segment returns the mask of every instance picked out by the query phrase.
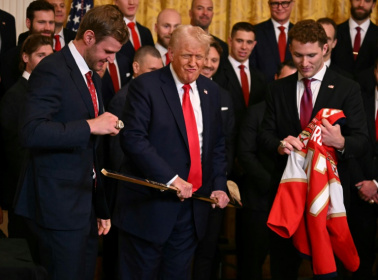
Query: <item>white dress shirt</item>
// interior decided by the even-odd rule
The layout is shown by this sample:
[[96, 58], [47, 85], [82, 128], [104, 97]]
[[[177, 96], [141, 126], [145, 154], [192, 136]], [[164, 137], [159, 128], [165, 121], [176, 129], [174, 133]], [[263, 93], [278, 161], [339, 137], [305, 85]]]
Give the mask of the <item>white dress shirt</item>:
[[361, 28], [360, 32], [361, 38], [361, 46], [366, 35], [366, 33], [370, 25], [370, 20], [366, 20], [365, 22], [360, 25], [359, 26], [351, 17], [349, 20], [349, 28], [351, 39], [352, 49], [354, 45], [354, 43], [355, 37], [357, 33], [356, 27], [360, 26], [359, 27]]
[[228, 58], [238, 78], [240, 85], [241, 85], [240, 69], [239, 66], [241, 65], [245, 65], [244, 70], [247, 76], [249, 88], [249, 92], [250, 91], [251, 85], [251, 78], [249, 66], [249, 59], [248, 59], [243, 63], [241, 63], [237, 61], [230, 55], [229, 54]]

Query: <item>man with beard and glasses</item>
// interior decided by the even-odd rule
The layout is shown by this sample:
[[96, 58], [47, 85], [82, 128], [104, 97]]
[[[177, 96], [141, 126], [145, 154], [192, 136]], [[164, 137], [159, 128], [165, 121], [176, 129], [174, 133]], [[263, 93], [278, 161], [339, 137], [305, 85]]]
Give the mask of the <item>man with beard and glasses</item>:
[[378, 54], [378, 27], [370, 21], [369, 17], [376, 5], [376, 0], [350, 0], [351, 6], [351, 17], [346, 21], [338, 26], [337, 35], [338, 43], [332, 53], [332, 61], [341, 68], [354, 76], [359, 72], [373, 66], [375, 59]]
[[20, 53], [22, 44], [29, 34], [40, 34], [46, 36], [52, 37], [54, 33], [55, 26], [55, 22], [54, 18], [55, 16], [54, 7], [50, 4], [48, 2], [35, 0], [35, 1], [31, 2], [27, 9], [26, 14], [26, 26], [30, 30], [26, 32], [27, 36], [21, 34], [19, 37], [18, 44], [17, 46], [11, 49], [3, 55], [1, 63], [0, 62], [1, 67], [0, 71], [1, 81], [0, 93], [4, 93], [14, 84], [15, 84], [22, 73], [19, 69], [20, 59]]
[[157, 34], [157, 42], [155, 43], [155, 47], [159, 52], [162, 58], [164, 66], [169, 64], [170, 60], [168, 51], [168, 47], [172, 32], [181, 24], [181, 16], [176, 10], [172, 9], [164, 9], [158, 14], [157, 21], [155, 25], [155, 30]]
[[[189, 9], [190, 24], [194, 26], [198, 26], [208, 33], [209, 33], [209, 27], [211, 23], [214, 14], [213, 1], [211, 0], [193, 0], [192, 3], [190, 11]], [[222, 40], [215, 36], [210, 34], [221, 46], [223, 51], [222, 59], [223, 58], [227, 59], [228, 53], [228, 45]]]

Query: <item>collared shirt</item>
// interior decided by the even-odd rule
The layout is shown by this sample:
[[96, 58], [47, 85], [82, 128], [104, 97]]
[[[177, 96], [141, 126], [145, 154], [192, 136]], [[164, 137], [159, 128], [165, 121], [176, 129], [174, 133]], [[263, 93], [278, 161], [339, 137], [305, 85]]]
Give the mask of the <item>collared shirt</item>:
[[285, 27], [286, 43], [288, 40], [288, 33], [290, 21], [289, 20], [284, 24], [281, 25], [281, 24], [276, 21], [275, 21], [272, 17], [271, 20], [273, 24], [276, 38], [276, 42], [278, 43], [279, 36], [281, 32], [279, 28], [281, 26]]
[[354, 44], [355, 37], [357, 33], [356, 27], [360, 26], [359, 27], [361, 28], [360, 32], [361, 38], [361, 46], [366, 35], [366, 33], [370, 25], [370, 20], [366, 20], [365, 22], [360, 25], [359, 26], [351, 17], [349, 20], [349, 28], [351, 39], [351, 43], [353, 48]]
[[251, 78], [249, 66], [249, 59], [248, 59], [243, 63], [241, 63], [237, 61], [230, 55], [229, 54], [228, 58], [238, 78], [240, 85], [241, 85], [240, 69], [239, 67], [240, 65], [244, 65], [245, 66], [244, 70], [247, 76], [248, 80], [249, 88], [251, 88]]
[[[314, 107], [319, 91], [320, 87], [326, 71], [328, 66], [324, 65], [323, 66], [314, 76], [309, 78], [310, 79], [317, 79], [311, 82], [312, 99], [312, 103]], [[297, 104], [298, 114], [300, 117], [300, 107], [301, 99], [303, 95], [305, 89], [303, 81], [302, 82], [303, 77], [299, 71], [298, 71], [297, 92]]]
[[326, 60], [328, 61], [324, 61], [324, 65], [328, 67], [329, 68], [331, 64], [331, 59]]
[[25, 71], [22, 73], [22, 77], [26, 79], [27, 80], [29, 80], [31, 74], [29, 72]]
[[[68, 45], [70, 51], [81, 73], [85, 83], [86, 86], [87, 84], [87, 80], [85, 76], [90, 70], [93, 76], [93, 73], [91, 69], [88, 66], [84, 59], [81, 55], [76, 48], [72, 40]], [[97, 102], [98, 104], [98, 98], [96, 98]], [[96, 94], [97, 96], [97, 92], [96, 90]]]
[[[61, 48], [63, 48], [65, 46], [65, 42], [64, 37], [63, 28], [62, 28], [59, 33], [53, 35], [59, 35], [59, 40], [61, 44]], [[53, 48], [55, 51], [55, 45], [56, 43], [54, 38], [53, 43]]]
[[[137, 25], [135, 17], [133, 17], [135, 18], [131, 21], [125, 17], [124, 16], [124, 20], [126, 24], [126, 25], [131, 22], [134, 22], [135, 26], [136, 27], [134, 27], [139, 39], [140, 44], [142, 47], [142, 43], [141, 39]], [[130, 34], [129, 39], [129, 40], [132, 44], [134, 47], [133, 37], [132, 39], [131, 30], [128, 26], [129, 36]]]
[[159, 43], [155, 43], [155, 47], [159, 52], [161, 56], [164, 66], [167, 65], [166, 60], [166, 54], [168, 51], [167, 49], [160, 44]]
[[[197, 127], [198, 136], [200, 144], [200, 149], [201, 157], [202, 157], [203, 135], [203, 126], [202, 115], [201, 104], [198, 90], [197, 85], [195, 80], [194, 82], [190, 83], [191, 89], [189, 93], [190, 100], [192, 104], [193, 109], [196, 121]], [[172, 66], [172, 64], [170, 64], [170, 70], [172, 74], [177, 90], [179, 97], [181, 105], [182, 104], [184, 92], [183, 88], [182, 88], [184, 84], [180, 81]], [[167, 184], [168, 187], [178, 176], [179, 175], [175, 175]]]

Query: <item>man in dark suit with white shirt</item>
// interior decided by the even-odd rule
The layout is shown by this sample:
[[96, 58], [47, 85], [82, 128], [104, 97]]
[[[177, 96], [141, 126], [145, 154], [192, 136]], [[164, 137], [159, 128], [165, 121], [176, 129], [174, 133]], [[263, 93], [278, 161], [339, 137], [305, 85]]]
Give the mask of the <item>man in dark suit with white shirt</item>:
[[255, 31], [257, 44], [252, 53], [251, 57], [252, 65], [262, 72], [267, 80], [269, 82], [273, 81], [276, 73], [281, 62], [292, 59], [289, 51], [288, 36], [288, 32], [293, 25], [290, 21], [290, 17], [294, 2], [293, 0], [269, 0], [268, 3], [270, 10], [271, 18], [255, 26]]
[[118, 118], [104, 110], [101, 94], [100, 77], [94, 72], [101, 69], [104, 63], [111, 61], [127, 39], [128, 33], [122, 14], [115, 5], [102, 5], [94, 8], [87, 12], [82, 20], [75, 39], [61, 50], [45, 58], [34, 70], [29, 80], [28, 97], [20, 127], [20, 137], [22, 145], [28, 148], [30, 155], [25, 163], [19, 183], [15, 213], [24, 216], [30, 229], [38, 239], [40, 262], [47, 270], [51, 279], [67, 279], [78, 280], [94, 278], [98, 244], [98, 235], [107, 234], [110, 228], [110, 213], [106, 202], [100, 169], [102, 165], [100, 135], [116, 135], [119, 131]]
[[226, 193], [226, 162], [224, 140], [221, 124], [219, 86], [200, 74], [212, 38], [200, 28], [189, 25], [181, 25], [173, 32], [169, 47], [171, 62], [167, 67], [138, 76], [130, 85], [127, 96], [124, 114], [125, 127], [121, 136], [121, 144], [127, 160], [122, 167], [122, 171], [141, 177], [166, 184], [177, 189], [177, 193], [165, 192], [125, 182], [119, 187], [113, 221], [120, 230], [119, 238], [121, 279], [188, 279], [190, 275], [191, 260], [197, 243], [204, 235], [211, 205], [202, 201], [191, 199], [193, 192], [214, 198], [221, 209], [226, 206], [229, 200]]
[[[322, 26], [312, 20], [304, 20], [297, 23], [289, 32], [290, 49], [294, 63], [298, 69], [297, 73], [276, 81], [270, 85], [265, 114], [263, 119], [260, 145], [264, 145], [275, 162], [275, 167], [272, 174], [271, 189], [271, 201], [272, 203], [287, 161], [287, 156], [294, 149], [301, 150], [303, 145], [297, 137], [320, 109], [327, 108], [339, 109], [343, 111], [346, 117], [346, 124], [341, 127], [337, 123], [334, 127], [326, 120], [321, 121], [323, 125], [321, 131], [323, 144], [335, 148], [338, 158], [337, 168], [344, 191], [344, 203], [347, 209], [349, 204], [350, 174], [350, 160], [363, 156], [368, 140], [366, 122], [359, 85], [351, 80], [343, 77], [325, 66], [323, 57], [327, 50], [327, 36]], [[272, 279], [297, 279], [300, 262], [300, 258], [290, 239], [286, 239], [271, 231], [270, 238], [271, 247], [270, 254]]]
[[376, 0], [368, 0], [364, 1], [356, 0], [350, 0], [351, 8], [351, 17], [346, 21], [338, 25], [337, 36], [338, 43], [332, 53], [332, 61], [342, 69], [350, 73], [355, 78], [358, 73], [368, 68], [373, 66], [375, 59], [378, 55], [378, 27], [371, 21], [369, 17], [376, 5]]

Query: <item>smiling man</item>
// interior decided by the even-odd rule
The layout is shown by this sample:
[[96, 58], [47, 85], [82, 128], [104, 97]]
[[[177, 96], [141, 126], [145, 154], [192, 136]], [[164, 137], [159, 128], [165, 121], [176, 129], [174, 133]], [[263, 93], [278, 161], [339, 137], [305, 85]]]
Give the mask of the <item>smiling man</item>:
[[119, 234], [120, 250], [120, 279], [189, 279], [190, 273], [191, 261], [197, 242], [204, 236], [211, 204], [202, 201], [191, 199], [193, 193], [209, 196], [217, 200], [217, 206], [224, 208], [229, 200], [226, 194], [226, 166], [225, 147], [221, 124], [219, 96], [219, 87], [208, 79], [200, 75], [209, 47], [211, 37], [200, 28], [189, 25], [181, 25], [172, 33], [169, 48], [171, 63], [161, 69], [138, 76], [130, 85], [126, 101], [124, 117], [125, 127], [121, 137], [121, 144], [128, 160], [122, 168], [123, 172], [166, 184], [178, 189], [178, 193], [164, 192], [125, 182], [119, 187], [113, 221], [120, 230]]
[[370, 16], [373, 10], [376, 6], [376, 0], [350, 0], [351, 8], [351, 17], [346, 21], [338, 25], [337, 36], [338, 43], [332, 53], [332, 61], [345, 71], [346, 71], [355, 76], [363, 70], [373, 66], [374, 62], [378, 55], [378, 27], [370, 20]]
[[21, 121], [20, 142], [29, 150], [29, 156], [21, 174], [15, 213], [26, 218], [27, 224], [38, 240], [40, 264], [47, 270], [50, 279], [93, 279], [94, 275], [97, 253], [98, 235], [107, 234], [110, 228], [110, 215], [106, 202], [100, 171], [101, 165], [99, 135], [116, 135], [120, 130], [116, 128], [118, 117], [104, 111], [100, 87], [100, 79], [96, 72], [108, 61], [111, 62], [127, 38], [128, 32], [121, 13], [115, 5], [106, 5], [91, 9], [82, 19], [76, 38], [61, 50], [43, 59], [34, 70], [29, 78], [28, 98], [25, 105], [24, 116]]
[[[270, 86], [267, 101], [266, 111], [262, 125], [261, 142], [270, 153], [276, 163], [271, 182], [272, 203], [287, 161], [287, 155], [294, 150], [302, 150], [303, 144], [296, 138], [320, 109], [327, 108], [342, 109], [346, 117], [346, 124], [341, 127], [337, 124], [333, 126], [325, 120], [321, 131], [323, 144], [335, 148], [338, 155], [338, 162], [337, 166], [344, 192], [344, 203], [348, 210], [350, 185], [349, 174], [349, 160], [363, 155], [364, 147], [367, 143], [367, 132], [366, 121], [358, 84], [336, 73], [324, 65], [324, 55], [327, 50], [327, 36], [322, 26], [312, 20], [305, 20], [297, 23], [289, 32], [290, 50], [298, 72], [285, 78], [273, 82]], [[272, 279], [297, 279], [300, 259], [290, 239], [283, 238], [270, 230], [271, 258], [271, 267]]]

